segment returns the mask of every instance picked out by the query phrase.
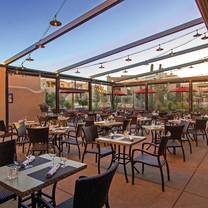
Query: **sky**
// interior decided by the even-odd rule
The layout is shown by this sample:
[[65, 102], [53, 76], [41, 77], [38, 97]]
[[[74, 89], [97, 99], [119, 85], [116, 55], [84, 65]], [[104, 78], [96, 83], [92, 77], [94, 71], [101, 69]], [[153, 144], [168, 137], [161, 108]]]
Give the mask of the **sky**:
[[[199, 17], [201, 17], [194, 0], [176, 0], [172, 1], [162, 0], [126, 0], [93, 19], [52, 42], [46, 45], [46, 48], [37, 50], [31, 54], [35, 62], [25, 63], [25, 67], [55, 72], [56, 70], [107, 51], [153, 34], [178, 25]], [[61, 0], [1, 0], [0, 24], [2, 29], [0, 33], [0, 62], [14, 55], [39, 40], [42, 35], [48, 26], [50, 21], [62, 2]], [[102, 0], [67, 0], [64, 6], [57, 17], [64, 25], [83, 14], [102, 2]], [[134, 57], [135, 62], [159, 55], [152, 50]], [[97, 66], [96, 67], [80, 69], [81, 73], [78, 76], [87, 76], [100, 72]], [[133, 51], [135, 52], [159, 43], [157, 41], [112, 57], [105, 58], [107, 59], [127, 55]], [[108, 65], [104, 70], [110, 70], [127, 64], [123, 61], [119, 61]], [[190, 59], [201, 57], [202, 53], [200, 53], [176, 60], [181, 62]], [[186, 45], [186, 47], [190, 47], [202, 43], [198, 40]], [[129, 74], [136, 74], [140, 72], [141, 68], [129, 70]], [[163, 61], [166, 66], [173, 64], [175, 60]], [[19, 66], [24, 59], [21, 59], [11, 64]], [[182, 43], [190, 39], [188, 36], [180, 40]], [[74, 69], [66, 74], [76, 75]], [[171, 44], [165, 47], [168, 50], [175, 46]], [[58, 28], [51, 28], [48, 33], [49, 34]], [[177, 34], [172, 37], [168, 37], [165, 39], [181, 36]], [[176, 72], [183, 76], [188, 73], [182, 73]], [[114, 75], [121, 76], [122, 72]], [[181, 44], [173, 42], [172, 44]], [[99, 79], [105, 79], [104, 76]], [[147, 67], [144, 71], [149, 69]]]

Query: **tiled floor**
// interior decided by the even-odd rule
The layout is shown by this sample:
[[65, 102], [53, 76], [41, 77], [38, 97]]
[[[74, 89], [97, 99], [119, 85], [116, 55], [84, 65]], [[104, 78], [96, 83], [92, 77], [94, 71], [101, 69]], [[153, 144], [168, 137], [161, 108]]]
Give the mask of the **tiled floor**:
[[[131, 182], [127, 183], [125, 181], [122, 167], [119, 167], [112, 183], [109, 196], [110, 202], [112, 208], [136, 208], [140, 207], [149, 208], [155, 208], [159, 207], [170, 208], [174, 207], [177, 208], [183, 207], [192, 208], [208, 208], [208, 202], [208, 148], [203, 140], [201, 140], [198, 147], [195, 147], [195, 143], [192, 143], [193, 150], [193, 154], [190, 155], [188, 146], [186, 143], [186, 162], [183, 162], [181, 153], [179, 150], [175, 156], [168, 153], [168, 158], [170, 169], [171, 181], [167, 181], [167, 177], [164, 178], [166, 179], [165, 186], [165, 192], [163, 193], [161, 189], [159, 169], [155, 169], [151, 167], [145, 167], [145, 171], [144, 175], [136, 175], [135, 185], [131, 185]], [[86, 162], [88, 166], [85, 170], [60, 182], [57, 189], [57, 204], [73, 195], [75, 180], [81, 175], [96, 175], [97, 170], [94, 157], [89, 155], [90, 156], [86, 156]], [[76, 147], [72, 147], [71, 152], [68, 156], [69, 159], [79, 160]], [[2, 208], [12, 208], [16, 207], [16, 201], [11, 201], [0, 206]], [[107, 158], [102, 160], [102, 171], [104, 171], [108, 164], [109, 160]], [[128, 167], [129, 179], [131, 180], [130, 166]], [[24, 156], [19, 153], [19, 157]], [[50, 187], [46, 189], [50, 192]]]

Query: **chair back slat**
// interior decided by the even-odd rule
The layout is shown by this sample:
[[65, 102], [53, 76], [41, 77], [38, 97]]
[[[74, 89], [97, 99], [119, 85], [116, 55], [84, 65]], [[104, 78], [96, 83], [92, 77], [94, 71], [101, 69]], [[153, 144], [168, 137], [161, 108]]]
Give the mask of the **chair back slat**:
[[116, 170], [118, 166], [118, 163], [115, 163], [113, 166], [104, 173], [96, 176], [83, 177], [77, 180], [75, 186], [75, 191], [73, 204], [73, 208], [84, 208], [88, 207], [93, 208], [102, 208], [108, 200], [108, 195], [111, 183]]
[[43, 127], [41, 128], [27, 128], [28, 132], [28, 137], [30, 141], [30, 143], [48, 143], [49, 128], [47, 127]]
[[206, 128], [207, 119], [196, 119], [195, 128], [197, 130], [205, 130]]
[[0, 120], [0, 131], [6, 132], [7, 130], [6, 126], [4, 122], [4, 120]]
[[98, 138], [98, 134], [97, 127], [95, 126], [90, 126], [86, 127], [83, 127], [84, 136], [86, 144], [87, 143], [91, 143], [95, 142], [95, 139]]
[[159, 156], [164, 155], [165, 155], [166, 151], [166, 147], [169, 137], [170, 136], [162, 136], [160, 142], [158, 150], [158, 154]]
[[3, 166], [13, 163], [15, 158], [16, 152], [16, 145], [15, 140], [12, 140], [8, 141], [0, 143], [0, 166]]
[[166, 125], [165, 128], [165, 133], [167, 134], [169, 131], [170, 135], [170, 139], [175, 139], [180, 140], [182, 136], [183, 132], [184, 125], [173, 125], [169, 126], [171, 125]]
[[76, 134], [76, 138], [81, 137], [82, 137], [83, 133], [82, 128], [83, 130], [84, 124], [79, 124], [77, 125]]
[[125, 119], [123, 122], [123, 131], [130, 131], [131, 119]]

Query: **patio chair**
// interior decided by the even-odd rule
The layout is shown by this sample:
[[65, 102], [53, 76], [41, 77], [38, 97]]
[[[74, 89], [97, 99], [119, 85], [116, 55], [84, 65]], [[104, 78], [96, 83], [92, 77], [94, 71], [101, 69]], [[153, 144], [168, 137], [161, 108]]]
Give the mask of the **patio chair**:
[[[8, 141], [0, 143], [0, 166], [4, 166], [13, 163], [16, 153], [16, 149], [15, 140], [10, 140], [12, 141]], [[16, 198], [16, 194], [4, 188], [5, 187], [0, 186], [0, 204], [2, 204], [12, 199], [14, 199]]]
[[[85, 124], [78, 124], [76, 130], [74, 131], [69, 131], [67, 135], [67, 138], [63, 141], [63, 145], [64, 143], [68, 145], [68, 154], [70, 151], [70, 145], [76, 145], [78, 149], [79, 159], [81, 158], [80, 148], [79, 145], [83, 143], [83, 134], [82, 129], [84, 125]], [[82, 138], [82, 141], [79, 140], [79, 138]], [[71, 134], [74, 133], [74, 135]]]
[[133, 116], [128, 118], [131, 119], [130, 126], [130, 130], [132, 133], [132, 129], [134, 133], [137, 134], [138, 132], [138, 127], [137, 116]]
[[184, 126], [182, 136], [181, 138], [182, 142], [188, 142], [190, 151], [191, 155], [192, 153], [192, 146], [190, 140], [191, 139], [189, 133], [188, 133], [190, 125], [190, 122], [185, 120], [181, 120], [180, 125], [183, 125]]
[[47, 152], [48, 154], [49, 146], [49, 128], [47, 127], [40, 127], [38, 128], [27, 128], [28, 132], [29, 144], [28, 154], [30, 151], [33, 154], [38, 151], [38, 152], [43, 153]]
[[[169, 137], [167, 136], [163, 136], [162, 138], [161, 136], [160, 144], [158, 145], [151, 143], [146, 142], [142, 144], [142, 149], [134, 149], [132, 152], [132, 160], [131, 164], [132, 168], [132, 184], [134, 184], [135, 172], [134, 174], [135, 169], [138, 173], [140, 173], [136, 166], [137, 162], [138, 163], [142, 164], [142, 174], [144, 174], [144, 165], [148, 165], [154, 167], [159, 168], [160, 170], [162, 185], [162, 190], [164, 193], [164, 178], [162, 166], [166, 165], [167, 173], [168, 180], [170, 180], [169, 169], [168, 163], [166, 159], [166, 147]], [[156, 149], [155, 153], [151, 153], [151, 152], [145, 150], [146, 145], [147, 146], [149, 147], [150, 145]], [[137, 156], [136, 154], [138, 153], [139, 151], [141, 154]]]
[[[85, 154], [89, 153], [90, 154], [95, 154], [96, 156], [96, 162], [98, 162], [98, 173], [100, 173], [100, 162], [101, 158], [111, 155], [112, 157], [111, 163], [110, 163], [109, 167], [111, 166], [114, 158], [114, 151], [112, 146], [101, 147], [100, 145], [96, 143], [96, 138], [100, 137], [98, 135], [97, 127], [95, 126], [90, 126], [88, 127], [83, 127], [84, 137], [84, 151], [82, 157], [82, 162], [84, 162], [84, 160]], [[91, 149], [87, 149], [89, 144], [93, 145]], [[96, 146], [94, 149], [93, 144], [97, 145]]]
[[10, 137], [12, 141], [13, 137], [12, 126], [8, 126], [8, 129], [6, 126], [4, 122], [4, 120], [0, 120], [0, 131], [4, 134], [0, 134], [0, 138], [1, 136], [3, 143], [5, 139], [5, 138]]
[[184, 126], [185, 125], [166, 125], [165, 128], [165, 133], [167, 134], [169, 131], [170, 135], [167, 145], [167, 149], [172, 148], [173, 148], [173, 154], [176, 154], [176, 150], [177, 148], [181, 148], [183, 156], [183, 160], [185, 163], [185, 153], [183, 145], [182, 137]]
[[[117, 169], [118, 165], [118, 163], [114, 163], [111, 168], [106, 171], [106, 172], [99, 175], [93, 176], [81, 176], [77, 181], [76, 179], [74, 196], [73, 197], [57, 206], [55, 207], [60, 208], [101, 208], [105, 206], [106, 208], [110, 208], [109, 199], [108, 195], [111, 183]], [[54, 208], [52, 205], [45, 200], [41, 198], [40, 201], [44, 207], [53, 208]]]
[[194, 140], [196, 144], [197, 147], [198, 145], [198, 136], [202, 136], [204, 140], [205, 138], [208, 146], [208, 138], [206, 130], [207, 119], [196, 119], [194, 126], [194, 128], [190, 128], [189, 131], [189, 133], [193, 135]]
[[14, 123], [14, 128], [16, 131], [17, 137], [16, 144], [21, 145], [22, 145], [22, 151], [24, 154], [24, 149], [26, 144], [29, 144], [29, 141], [27, 135], [27, 130], [24, 122], [20, 122], [22, 123]]

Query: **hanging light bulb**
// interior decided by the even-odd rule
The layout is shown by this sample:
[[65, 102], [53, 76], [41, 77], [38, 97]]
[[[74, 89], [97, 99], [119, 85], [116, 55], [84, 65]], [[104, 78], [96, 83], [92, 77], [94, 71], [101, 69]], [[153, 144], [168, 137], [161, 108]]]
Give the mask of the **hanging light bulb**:
[[204, 36], [200, 39], [204, 40], [208, 39], [208, 35], [207, 37], [206, 33], [204, 33]]
[[159, 43], [157, 50], [156, 48], [156, 51], [160, 51], [164, 50], [160, 45]]
[[22, 62], [21, 65], [21, 69], [24, 70], [24, 62]]
[[36, 43], [36, 48], [45, 48], [45, 47], [42, 43], [38, 43], [37, 45]]
[[128, 57], [124, 60], [128, 62], [132, 61], [132, 60], [129, 56], [129, 54]]
[[105, 68], [102, 63], [101, 63], [99, 67], [101, 69]]
[[57, 27], [62, 25], [62, 23], [55, 18], [58, 16], [55, 15], [53, 20], [51, 22], [50, 20], [50, 25], [53, 26]]
[[78, 67], [75, 73], [77, 73], [77, 74], [81, 72], [79, 70]]
[[170, 53], [168, 54], [172, 56], [174, 55], [173, 49], [172, 48]]
[[193, 35], [193, 37], [200, 37], [202, 34], [197, 31], [199, 30], [196, 30], [196, 34]]
[[33, 61], [35, 60], [32, 58], [31, 59], [31, 54], [29, 54], [27, 58], [25, 60], [30, 62]]

